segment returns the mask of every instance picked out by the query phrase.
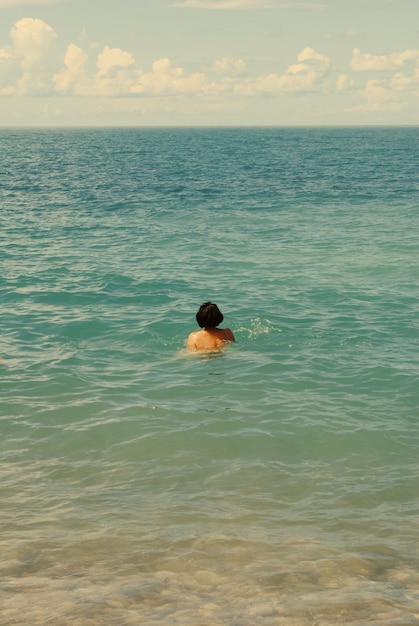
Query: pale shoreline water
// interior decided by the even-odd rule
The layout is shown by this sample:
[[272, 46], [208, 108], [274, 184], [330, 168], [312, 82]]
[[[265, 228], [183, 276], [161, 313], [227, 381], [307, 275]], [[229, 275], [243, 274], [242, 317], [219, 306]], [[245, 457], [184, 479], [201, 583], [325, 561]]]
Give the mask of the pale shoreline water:
[[[419, 284], [417, 237], [419, 226], [419, 129], [406, 128], [308, 129], [133, 129], [0, 131], [1, 258], [0, 309], [2, 322], [0, 378], [1, 548], [0, 624], [26, 626], [164, 626], [246, 626], [419, 625], [419, 437], [417, 423], [419, 365], [417, 355]], [[219, 358], [192, 357], [183, 350], [198, 305], [208, 298], [218, 303], [237, 339]]]

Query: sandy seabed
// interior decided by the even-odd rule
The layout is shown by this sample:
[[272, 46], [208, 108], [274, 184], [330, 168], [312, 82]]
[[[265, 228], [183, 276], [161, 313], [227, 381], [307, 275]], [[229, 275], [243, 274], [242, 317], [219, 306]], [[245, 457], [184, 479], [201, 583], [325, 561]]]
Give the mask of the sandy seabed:
[[330, 555], [326, 545], [309, 546], [306, 560], [302, 558], [300, 545], [298, 562], [287, 546], [283, 558], [278, 554], [266, 554], [267, 545], [244, 546], [221, 538], [195, 539], [184, 546], [183, 554], [162, 554], [145, 568], [144, 563], [129, 561], [95, 560], [91, 554], [74, 551], [70, 563], [46, 561], [33, 556], [24, 561], [13, 559], [3, 563], [0, 620], [0, 625], [41, 626], [156, 626], [172, 624], [178, 626], [326, 626], [345, 624], [376, 626], [396, 626], [419, 625], [419, 571], [411, 565], [386, 558], [370, 559], [360, 558], [354, 554]]

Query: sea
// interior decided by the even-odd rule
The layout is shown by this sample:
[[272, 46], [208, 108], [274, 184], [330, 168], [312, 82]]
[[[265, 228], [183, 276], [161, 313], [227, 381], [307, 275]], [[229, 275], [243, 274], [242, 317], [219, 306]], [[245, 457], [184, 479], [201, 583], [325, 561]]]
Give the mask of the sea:
[[[0, 132], [0, 626], [419, 626], [419, 127], [246, 128], [2, 128]], [[184, 345], [189, 332], [197, 330], [196, 311], [205, 300], [217, 303], [237, 340], [218, 353], [190, 353]]]

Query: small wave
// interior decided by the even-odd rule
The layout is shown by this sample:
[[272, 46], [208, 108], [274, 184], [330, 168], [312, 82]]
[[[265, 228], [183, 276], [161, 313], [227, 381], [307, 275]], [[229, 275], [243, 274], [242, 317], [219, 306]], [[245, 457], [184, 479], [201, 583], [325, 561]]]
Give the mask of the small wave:
[[250, 319], [250, 327], [241, 327], [235, 332], [246, 334], [249, 339], [255, 339], [262, 335], [266, 335], [271, 333], [274, 329], [274, 327], [269, 320], [263, 319], [258, 317]]

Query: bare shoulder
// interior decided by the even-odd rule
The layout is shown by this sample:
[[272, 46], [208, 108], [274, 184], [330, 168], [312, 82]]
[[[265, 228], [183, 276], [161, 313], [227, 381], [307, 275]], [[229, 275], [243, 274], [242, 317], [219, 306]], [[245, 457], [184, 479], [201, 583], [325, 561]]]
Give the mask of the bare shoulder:
[[227, 328], [223, 329], [223, 339], [226, 341], [235, 342], [235, 337], [233, 333], [230, 328]]
[[186, 345], [187, 345], [187, 348], [192, 349], [194, 349], [196, 346], [196, 341], [199, 331], [194, 331], [196, 332], [191, 332], [188, 337]]
[[187, 340], [186, 345], [187, 349], [192, 350], [208, 350], [221, 349], [226, 342], [234, 342], [235, 340], [234, 336], [231, 330], [227, 328], [222, 329], [216, 328], [218, 329], [204, 329], [190, 333]]

